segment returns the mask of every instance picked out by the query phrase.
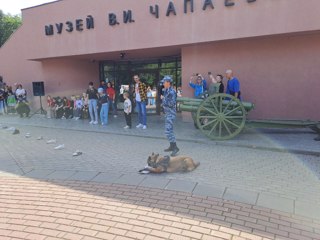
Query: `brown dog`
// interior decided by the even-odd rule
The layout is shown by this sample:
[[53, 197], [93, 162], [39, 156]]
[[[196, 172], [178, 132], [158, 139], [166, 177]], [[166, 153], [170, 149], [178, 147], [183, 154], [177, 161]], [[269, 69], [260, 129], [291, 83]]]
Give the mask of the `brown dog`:
[[157, 154], [152, 153], [148, 158], [147, 162], [149, 167], [148, 166], [148, 171], [152, 172], [153, 173], [162, 173], [166, 172], [170, 173], [177, 172], [188, 172], [192, 171], [197, 168], [200, 164], [199, 162], [195, 163], [193, 159], [191, 157], [183, 156], [177, 156], [173, 157], [165, 156], [161, 156]]

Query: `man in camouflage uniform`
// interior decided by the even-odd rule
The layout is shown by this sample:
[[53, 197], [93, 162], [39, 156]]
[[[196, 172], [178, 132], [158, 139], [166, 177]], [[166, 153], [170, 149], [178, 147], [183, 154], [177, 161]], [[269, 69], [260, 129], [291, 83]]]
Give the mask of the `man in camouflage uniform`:
[[175, 156], [178, 153], [179, 149], [176, 144], [176, 139], [173, 130], [173, 123], [176, 117], [176, 94], [175, 90], [171, 87], [172, 82], [172, 78], [169, 76], [165, 76], [162, 81], [162, 82], [164, 86], [164, 95], [160, 97], [162, 98], [162, 103], [165, 114], [165, 133], [170, 143], [170, 147], [169, 148], [164, 150], [166, 152], [172, 152], [171, 156]]

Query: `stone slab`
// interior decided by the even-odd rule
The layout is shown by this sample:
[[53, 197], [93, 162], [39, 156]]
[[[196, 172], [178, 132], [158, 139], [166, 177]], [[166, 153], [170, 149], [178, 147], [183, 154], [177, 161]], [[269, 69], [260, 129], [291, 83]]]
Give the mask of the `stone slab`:
[[294, 200], [276, 196], [266, 194], [262, 193], [261, 195], [260, 193], [257, 203], [257, 205], [260, 206], [277, 210], [286, 212], [293, 213], [294, 211]]
[[163, 189], [167, 186], [170, 181], [169, 179], [161, 178], [163, 177], [151, 176], [147, 176], [140, 184], [140, 186], [144, 187], [148, 187], [155, 188]]
[[99, 173], [100, 172], [95, 172], [87, 171], [89, 172], [82, 171], [78, 171], [80, 172], [77, 172], [69, 178], [68, 179], [68, 180], [83, 181], [89, 181], [95, 178]]
[[244, 203], [252, 204], [256, 204], [257, 199], [258, 197], [258, 193], [246, 190], [243, 190], [231, 188], [227, 188], [225, 193], [223, 197], [224, 199], [229, 200], [236, 201]]
[[122, 176], [122, 174], [120, 173], [101, 173], [99, 174], [92, 179], [91, 181], [105, 183], [114, 183], [114, 181]]
[[118, 184], [133, 185], [138, 185], [143, 181], [146, 176], [138, 174], [127, 174], [123, 175], [119, 178], [115, 179], [114, 183]]
[[165, 188], [166, 189], [168, 190], [179, 191], [192, 193], [192, 192], [197, 184], [194, 182], [185, 181], [181, 180], [172, 179]]
[[207, 184], [197, 184], [195, 188], [192, 193], [195, 195], [202, 196], [206, 196], [218, 198], [222, 198], [223, 195], [226, 189], [225, 187], [216, 186]]

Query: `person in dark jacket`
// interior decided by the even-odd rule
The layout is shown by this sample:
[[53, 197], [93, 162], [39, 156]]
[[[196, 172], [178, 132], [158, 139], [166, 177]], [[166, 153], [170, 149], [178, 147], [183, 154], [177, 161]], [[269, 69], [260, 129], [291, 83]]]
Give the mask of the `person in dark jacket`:
[[99, 88], [98, 91], [99, 96], [98, 101], [100, 108], [100, 115], [101, 125], [107, 125], [108, 123], [108, 113], [109, 109], [108, 96], [104, 90], [103, 88]]
[[210, 86], [208, 91], [209, 95], [210, 95], [218, 93], [224, 93], [224, 92], [223, 76], [220, 74], [218, 74], [215, 78], [210, 72], [209, 76], [212, 82]]

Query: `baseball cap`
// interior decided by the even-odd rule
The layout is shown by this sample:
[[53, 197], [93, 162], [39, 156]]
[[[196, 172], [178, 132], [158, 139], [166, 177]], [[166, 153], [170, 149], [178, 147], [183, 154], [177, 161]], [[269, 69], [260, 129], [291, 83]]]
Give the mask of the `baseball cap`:
[[164, 82], [168, 82], [172, 83], [172, 81], [173, 81], [171, 76], [168, 75], [164, 76], [164, 77], [161, 81], [162, 85]]

